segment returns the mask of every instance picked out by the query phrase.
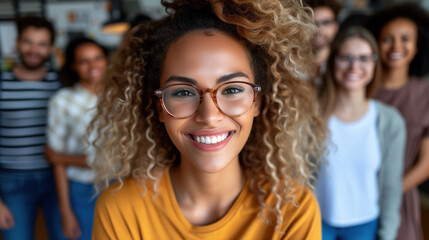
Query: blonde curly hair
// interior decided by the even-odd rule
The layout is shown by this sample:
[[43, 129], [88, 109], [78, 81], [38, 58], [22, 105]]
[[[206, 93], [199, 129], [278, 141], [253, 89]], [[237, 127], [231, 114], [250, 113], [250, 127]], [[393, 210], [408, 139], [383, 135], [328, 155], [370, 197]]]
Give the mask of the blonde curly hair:
[[[95, 161], [96, 181], [99, 190], [107, 187], [112, 180], [118, 180], [122, 183], [124, 178], [131, 177], [143, 180], [158, 180], [155, 174], [156, 170], [180, 162], [180, 154], [169, 138], [164, 126], [158, 119], [157, 99], [153, 93], [160, 86], [159, 77], [162, 70], [162, 63], [169, 45], [188, 32], [199, 29], [216, 29], [224, 32], [245, 43], [248, 50], [256, 84], [262, 86], [261, 99], [261, 114], [255, 118], [251, 136], [240, 154], [240, 161], [247, 177], [250, 181], [252, 191], [257, 195], [261, 206], [261, 213], [268, 211], [274, 214], [277, 227], [282, 222], [281, 207], [288, 202], [293, 202], [295, 187], [305, 185], [313, 189], [318, 162], [325, 149], [325, 126], [318, 114], [316, 100], [309, 83], [302, 79], [312, 74], [311, 42], [315, 29], [311, 10], [298, 0], [279, 1], [273, 0], [175, 0], [171, 2], [162, 1], [169, 14], [166, 18], [137, 26], [130, 31], [121, 47], [117, 52], [105, 83], [105, 88], [99, 100], [98, 115], [91, 127], [99, 132], [95, 144], [98, 156]], [[276, 206], [267, 206], [264, 201], [267, 192], [261, 187], [268, 183], [270, 190], [276, 197]]]

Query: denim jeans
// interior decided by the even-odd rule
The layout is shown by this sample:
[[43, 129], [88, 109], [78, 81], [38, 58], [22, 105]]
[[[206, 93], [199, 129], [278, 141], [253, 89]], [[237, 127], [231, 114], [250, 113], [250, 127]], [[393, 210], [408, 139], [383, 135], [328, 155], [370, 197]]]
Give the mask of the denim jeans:
[[323, 221], [322, 222], [322, 240], [334, 240], [338, 239], [345, 240], [373, 240], [377, 239], [378, 219], [376, 219], [369, 222], [361, 224], [348, 227], [335, 227], [330, 225]]
[[15, 226], [9, 230], [0, 230], [4, 240], [16, 239], [21, 240], [34, 240], [34, 231], [37, 209], [40, 206], [42, 210], [45, 222], [48, 229], [49, 239], [54, 240], [59, 239], [64, 239], [61, 226], [61, 219], [53, 174], [51, 169], [18, 171], [20, 170], [4, 170], [0, 169], [0, 197], [4, 204], [9, 208], [13, 215], [15, 222]]
[[93, 184], [85, 184], [73, 181], [69, 181], [70, 200], [73, 211], [76, 217], [80, 227], [81, 231], [81, 236], [78, 240], [90, 240], [91, 238], [93, 222], [95, 205], [97, 198], [92, 198], [95, 192]]

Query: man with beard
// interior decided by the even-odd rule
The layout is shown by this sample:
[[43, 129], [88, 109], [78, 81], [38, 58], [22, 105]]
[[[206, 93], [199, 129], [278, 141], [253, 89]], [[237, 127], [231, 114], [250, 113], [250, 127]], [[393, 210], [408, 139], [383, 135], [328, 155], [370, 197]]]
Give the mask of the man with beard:
[[326, 66], [326, 62], [330, 52], [330, 47], [331, 43], [335, 36], [338, 30], [338, 26], [337, 17], [341, 7], [337, 1], [333, 0], [307, 0], [308, 5], [313, 9], [314, 13], [314, 17], [315, 23], [317, 27], [317, 31], [313, 41], [313, 45], [315, 54], [315, 60], [319, 68], [318, 72], [316, 74], [316, 85], [318, 80], [324, 74]]
[[60, 86], [57, 73], [46, 68], [45, 64], [49, 59], [54, 49], [54, 39], [55, 35], [53, 25], [43, 17], [26, 17], [17, 20], [18, 36], [16, 44], [21, 61], [9, 72], [3, 72], [0, 76], [0, 229], [3, 239], [34, 239], [34, 226], [38, 207], [42, 208], [50, 239], [63, 239], [61, 228], [61, 221], [52, 170], [44, 156], [44, 150], [48, 100]]

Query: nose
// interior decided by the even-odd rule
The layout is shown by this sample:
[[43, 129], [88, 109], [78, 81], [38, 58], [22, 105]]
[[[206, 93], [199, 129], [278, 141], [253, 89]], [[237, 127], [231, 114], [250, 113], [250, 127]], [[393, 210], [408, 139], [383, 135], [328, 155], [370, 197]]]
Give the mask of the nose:
[[359, 59], [355, 58], [354, 58], [350, 60], [349, 64], [349, 68], [352, 69], [356, 69], [360, 67], [360, 64]]
[[393, 49], [399, 49], [400, 48], [402, 43], [400, 39], [394, 38], [393, 41]]
[[205, 92], [203, 96], [203, 100], [200, 106], [200, 108], [198, 112], [195, 117], [195, 121], [211, 126], [215, 126], [216, 123], [223, 119], [224, 115], [217, 107], [209, 92]]

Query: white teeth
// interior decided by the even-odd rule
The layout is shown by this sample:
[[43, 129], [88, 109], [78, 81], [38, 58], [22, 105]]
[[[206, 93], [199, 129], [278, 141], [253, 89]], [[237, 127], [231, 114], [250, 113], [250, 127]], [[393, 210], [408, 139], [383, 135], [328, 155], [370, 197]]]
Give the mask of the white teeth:
[[215, 144], [223, 141], [228, 137], [228, 133], [226, 133], [221, 135], [215, 136], [192, 136], [193, 140], [199, 143], [208, 144]]
[[388, 55], [390, 57], [388, 58], [395, 59], [399, 59], [403, 57], [405, 55], [402, 53], [392, 53]]

